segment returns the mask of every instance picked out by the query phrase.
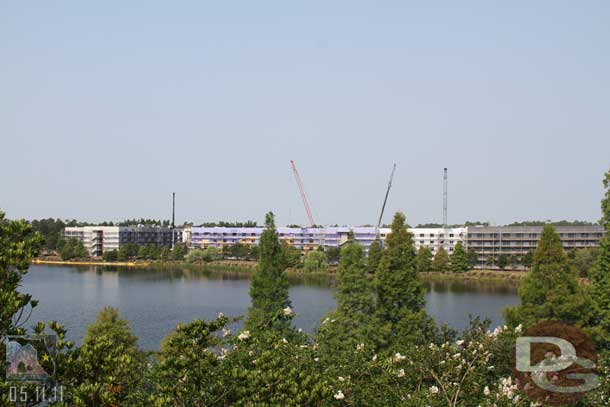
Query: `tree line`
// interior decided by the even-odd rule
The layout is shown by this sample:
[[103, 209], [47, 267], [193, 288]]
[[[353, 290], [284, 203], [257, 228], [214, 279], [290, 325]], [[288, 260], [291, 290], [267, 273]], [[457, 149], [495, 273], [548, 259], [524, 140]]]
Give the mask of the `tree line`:
[[[532, 270], [519, 286], [520, 304], [505, 311], [506, 326], [491, 329], [489, 322], [473, 318], [469, 328], [460, 334], [446, 326], [436, 324], [426, 311], [425, 290], [418, 276], [418, 257], [403, 214], [395, 214], [384, 248], [380, 248], [373, 279], [363, 247], [352, 240], [342, 247], [338, 269], [336, 309], [324, 316], [312, 336], [295, 329], [283, 248], [275, 228], [274, 214], [268, 213], [259, 247], [259, 261], [249, 289], [251, 303], [242, 325], [235, 325], [236, 319], [220, 314], [214, 320], [196, 320], [179, 325], [164, 339], [158, 352], [147, 354], [141, 351], [127, 321], [115, 309], [105, 308], [89, 328], [80, 347], [66, 339], [67, 332], [59, 322], [39, 323], [32, 328], [34, 333], [54, 332], [58, 339], [53, 360], [41, 359], [42, 368], [54, 370], [53, 380], [66, 386], [63, 401], [56, 406], [298, 406], [521, 407], [538, 405], [518, 388], [513, 378], [512, 354], [516, 339], [529, 328], [542, 321], [558, 321], [582, 328], [595, 342], [599, 350], [596, 363], [600, 373], [610, 371], [610, 236], [606, 232], [590, 275], [591, 285], [580, 285], [553, 225], [546, 225], [532, 259]], [[19, 290], [21, 279], [41, 245], [41, 239], [26, 222], [6, 221], [0, 212], [0, 336], [26, 334], [24, 318], [37, 303]], [[610, 376], [601, 373], [601, 385], [570, 405], [578, 407], [603, 407], [610, 397]], [[603, 178], [606, 191], [602, 206], [604, 228], [610, 233], [610, 172]], [[10, 405], [5, 370], [0, 368], [0, 395], [3, 405]], [[25, 391], [32, 397], [35, 390], [26, 384]]]

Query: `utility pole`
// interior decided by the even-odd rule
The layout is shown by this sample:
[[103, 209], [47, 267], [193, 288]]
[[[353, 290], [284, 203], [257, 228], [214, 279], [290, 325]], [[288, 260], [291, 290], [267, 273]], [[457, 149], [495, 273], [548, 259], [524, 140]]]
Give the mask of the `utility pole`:
[[448, 194], [447, 190], [448, 182], [448, 175], [447, 168], [444, 168], [443, 185], [443, 228], [446, 229], [447, 227], [447, 206]]
[[171, 225], [172, 231], [172, 238], [171, 247], [173, 250], [175, 243], [175, 195], [176, 195], [174, 191], [172, 194], [172, 221]]

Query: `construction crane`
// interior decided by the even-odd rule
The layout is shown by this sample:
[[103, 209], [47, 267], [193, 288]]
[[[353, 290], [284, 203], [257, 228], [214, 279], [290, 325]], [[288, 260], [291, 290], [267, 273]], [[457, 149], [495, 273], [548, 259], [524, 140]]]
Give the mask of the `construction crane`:
[[[392, 184], [392, 182], [396, 167], [396, 165], [394, 162], [390, 177], [385, 196], [382, 207], [377, 226], [377, 230], [380, 228], [387, 201], [388, 197]], [[377, 233], [379, 233], [378, 230]]]
[[311, 209], [308, 202], [304, 189], [299, 173], [293, 160], [290, 161], [295, 179], [296, 180], [300, 195], [301, 198], [306, 211], [307, 216], [311, 227], [315, 227], [315, 223], [313, 218]]

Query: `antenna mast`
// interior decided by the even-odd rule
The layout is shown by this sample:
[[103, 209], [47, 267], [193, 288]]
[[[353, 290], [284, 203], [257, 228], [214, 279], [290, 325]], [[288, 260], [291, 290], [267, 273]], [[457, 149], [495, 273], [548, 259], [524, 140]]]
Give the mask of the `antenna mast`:
[[447, 228], [447, 209], [448, 191], [447, 193], [448, 177], [447, 168], [444, 168], [443, 185], [443, 228]]
[[378, 221], [377, 228], [378, 230], [381, 225], [382, 219], [386, 205], [390, 189], [392, 185], [392, 182], [396, 166], [394, 162], [386, 192], [381, 211]]
[[172, 231], [172, 250], [175, 245], [175, 195], [176, 195], [174, 191], [172, 194], [172, 221], [171, 225]]
[[295, 164], [293, 160], [290, 161], [294, 175], [304, 207], [305, 207], [306, 213], [311, 227], [315, 227], [315, 224], [310, 207], [304, 190], [301, 179]]

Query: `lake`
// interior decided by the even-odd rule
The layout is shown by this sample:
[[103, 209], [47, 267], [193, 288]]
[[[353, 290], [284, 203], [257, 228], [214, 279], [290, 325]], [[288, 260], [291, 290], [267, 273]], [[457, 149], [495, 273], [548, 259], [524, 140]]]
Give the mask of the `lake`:
[[[179, 269], [166, 270], [32, 265], [28, 274], [24, 277], [22, 291], [32, 294], [33, 298], [41, 301], [26, 326], [34, 325], [38, 321], [49, 321], [56, 320], [66, 327], [70, 339], [80, 342], [88, 324], [94, 321], [98, 312], [105, 306], [117, 307], [123, 316], [129, 320], [142, 348], [148, 350], [158, 349], [160, 341], [180, 323], [188, 322], [196, 318], [213, 319], [221, 312], [230, 317], [244, 315], [249, 307], [249, 276], [242, 273]], [[446, 323], [460, 330], [468, 326], [469, 315], [487, 317], [497, 326], [502, 324], [502, 309], [520, 303], [515, 287], [498, 283], [452, 281], [448, 282], [427, 282], [427, 311], [440, 323]], [[307, 332], [313, 332], [324, 314], [335, 308], [332, 277], [320, 276], [291, 276], [290, 297], [294, 311], [298, 314], [294, 321], [295, 325]]]

